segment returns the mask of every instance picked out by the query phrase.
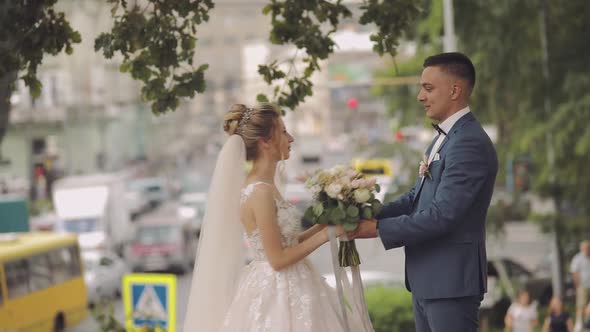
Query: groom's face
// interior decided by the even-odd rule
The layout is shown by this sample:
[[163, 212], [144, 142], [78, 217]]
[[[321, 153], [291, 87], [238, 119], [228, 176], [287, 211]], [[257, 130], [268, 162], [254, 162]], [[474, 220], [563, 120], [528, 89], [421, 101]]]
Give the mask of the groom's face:
[[447, 118], [451, 108], [452, 81], [448, 74], [444, 72], [437, 66], [430, 66], [423, 69], [420, 81], [420, 90], [417, 98], [424, 106], [426, 111], [426, 115], [431, 119], [439, 121], [443, 121]]

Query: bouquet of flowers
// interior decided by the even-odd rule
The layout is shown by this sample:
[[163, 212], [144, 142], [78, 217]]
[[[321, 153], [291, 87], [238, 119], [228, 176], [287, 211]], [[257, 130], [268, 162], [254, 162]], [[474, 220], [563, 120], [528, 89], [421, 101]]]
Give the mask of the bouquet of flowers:
[[[313, 193], [314, 203], [305, 211], [305, 218], [317, 224], [334, 225], [342, 225], [343, 229], [348, 232], [356, 229], [360, 220], [374, 218], [382, 209], [382, 204], [374, 195], [381, 190], [375, 179], [366, 178], [363, 174], [348, 166], [339, 165], [327, 170], [317, 170], [306, 179], [305, 186]], [[360, 265], [360, 259], [354, 241], [340, 241], [339, 262], [342, 267]]]

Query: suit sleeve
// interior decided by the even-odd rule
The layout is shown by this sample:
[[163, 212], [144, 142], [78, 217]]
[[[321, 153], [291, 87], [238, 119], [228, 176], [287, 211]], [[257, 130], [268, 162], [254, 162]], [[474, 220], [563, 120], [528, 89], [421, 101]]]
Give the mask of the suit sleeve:
[[384, 206], [382, 210], [376, 218], [380, 220], [387, 218], [391, 218], [406, 214], [410, 214], [412, 209], [412, 203], [416, 194], [416, 192], [420, 183], [420, 177], [413, 188], [408, 192], [399, 197], [395, 200], [391, 202]]
[[416, 244], [442, 236], [452, 230], [456, 224], [474, 202], [491, 172], [491, 167], [484, 149], [485, 144], [475, 137], [466, 137], [458, 142], [447, 152], [445, 169], [443, 170], [439, 184], [429, 207], [412, 215], [402, 215], [379, 220], [379, 234], [386, 249]]

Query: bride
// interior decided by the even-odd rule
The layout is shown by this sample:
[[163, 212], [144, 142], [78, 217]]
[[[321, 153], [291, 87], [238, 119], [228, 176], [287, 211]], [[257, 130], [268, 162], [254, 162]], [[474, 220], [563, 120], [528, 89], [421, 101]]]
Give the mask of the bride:
[[[256, 332], [268, 331], [295, 332], [303, 331], [339, 332], [345, 329], [336, 295], [321, 276], [305, 258], [316, 249], [328, 241], [328, 229], [318, 224], [302, 233], [300, 223], [301, 217], [295, 207], [283, 199], [274, 181], [278, 162], [289, 157], [290, 147], [294, 140], [285, 127], [278, 108], [271, 104], [262, 104], [255, 108], [250, 108], [236, 103], [224, 117], [224, 129], [230, 136], [219, 154], [208, 197], [207, 208], [200, 240], [197, 263], [195, 267], [183, 332], [247, 331]], [[365, 309], [356, 301], [352, 301], [347, 317], [351, 331], [372, 331], [371, 323], [361, 318], [360, 311]], [[254, 260], [244, 267], [244, 244], [243, 235], [254, 252]], [[246, 176], [244, 166], [247, 159], [253, 162], [252, 170]], [[337, 228], [337, 236], [343, 233], [342, 228]]]

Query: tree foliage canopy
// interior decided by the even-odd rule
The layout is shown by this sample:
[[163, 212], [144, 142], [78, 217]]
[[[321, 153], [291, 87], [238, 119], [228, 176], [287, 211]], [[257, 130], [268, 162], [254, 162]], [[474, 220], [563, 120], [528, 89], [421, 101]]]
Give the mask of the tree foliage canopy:
[[23, 72], [21, 77], [30, 89], [33, 97], [39, 96], [41, 89], [41, 84], [36, 76], [38, 67], [41, 63], [45, 54], [55, 55], [64, 50], [70, 55], [73, 51], [72, 44], [81, 42], [80, 34], [73, 30], [63, 13], [55, 11], [54, 6], [57, 0], [33, 1], [16, 0], [12, 1], [4, 1], [0, 6], [0, 78]]
[[[558, 218], [563, 221], [560, 227], [569, 228], [571, 234], [590, 234], [590, 224], [586, 222], [590, 212], [587, 206], [590, 195], [590, 172], [586, 171], [590, 158], [590, 130], [586, 124], [590, 119], [590, 95], [586, 88], [590, 82], [590, 43], [584, 41], [590, 33], [587, 18], [590, 14], [590, 2], [583, 0], [562, 2], [546, 0], [545, 10], [548, 53], [548, 81], [543, 77], [543, 46], [541, 40], [541, 0], [526, 0], [522, 1], [500, 0], [492, 3], [482, 0], [454, 0], [455, 22], [459, 50], [472, 57], [477, 71], [477, 81], [472, 100], [473, 111], [482, 122], [496, 125], [498, 130], [497, 144], [501, 165], [506, 165], [506, 161], [526, 157], [532, 164], [528, 171], [533, 191], [539, 195], [558, 199]], [[411, 34], [417, 45], [417, 57], [395, 65], [379, 74], [386, 77], [421, 74], [423, 57], [442, 50], [440, 42], [443, 26], [441, 1], [427, 0], [423, 6], [425, 10]], [[423, 116], [415, 99], [417, 91], [410, 87], [382, 87], [375, 91], [389, 99], [390, 113], [399, 117], [401, 124], [411, 124]], [[498, 181], [503, 182], [505, 173], [501, 172]]]
[[[545, 196], [552, 195], [584, 207], [590, 196], [590, 174], [584, 171], [590, 160], [590, 130], [585, 124], [590, 116], [590, 100], [587, 90], [581, 87], [587, 84], [590, 73], [590, 44], [579, 41], [585, 40], [590, 32], [590, 28], [582, 13], [590, 14], [590, 3], [583, 0], [576, 0], [565, 2], [548, 1], [545, 10], [546, 21], [549, 80], [543, 78], [543, 52], [541, 22], [541, 1], [497, 1], [492, 8], [484, 1], [456, 0], [457, 17], [466, 18], [457, 22], [457, 29], [463, 50], [475, 59], [478, 72], [478, 86], [474, 98], [484, 117], [496, 123], [499, 129], [498, 138], [504, 159], [526, 154], [532, 161], [532, 179], [535, 190]], [[550, 160], [552, 150], [554, 162]]]
[[[287, 45], [291, 44], [304, 53], [302, 61], [306, 66], [302, 74], [295, 71], [295, 58], [291, 60], [291, 66], [287, 72], [279, 68], [279, 64], [276, 60], [267, 65], [259, 65], [259, 72], [268, 84], [283, 80], [288, 90], [286, 91], [279, 85], [275, 86], [272, 100], [281, 106], [294, 109], [308, 96], [313, 95], [312, 86], [310, 79], [313, 73], [320, 70], [319, 61], [327, 59], [334, 51], [336, 45], [331, 36], [337, 29], [341, 18], [349, 18], [352, 14], [349, 8], [342, 4], [342, 0], [335, 1], [315, 0], [308, 1], [290, 0], [271, 0], [269, 4], [264, 8], [263, 13], [271, 16], [272, 28], [269, 40], [274, 44], [281, 45]], [[377, 31], [370, 37], [374, 45], [373, 50], [381, 55], [385, 54], [396, 55], [398, 43], [404, 32], [417, 17], [420, 11], [415, 2], [410, 0], [396, 1], [383, 1], [371, 0], [363, 3], [360, 9], [363, 13], [359, 19], [359, 23], [364, 25], [373, 24], [377, 27]], [[260, 94], [257, 100], [262, 101], [270, 100], [266, 95]]]
[[[214, 6], [214, 0], [174, 1], [148, 0], [131, 4], [126, 0], [105, 0], [111, 5], [114, 24], [112, 29], [99, 35], [95, 42], [95, 49], [109, 59], [118, 53], [124, 56], [120, 71], [129, 73], [133, 78], [142, 82], [142, 96], [151, 103], [154, 114], [159, 114], [176, 109], [180, 99], [205, 91], [205, 72], [208, 65], [193, 66], [193, 59], [198, 46], [198, 26], [208, 21], [210, 13]], [[257, 96], [259, 100], [271, 100], [282, 106], [293, 109], [313, 93], [310, 79], [314, 72], [320, 70], [320, 61], [328, 58], [336, 45], [331, 35], [337, 30], [341, 19], [351, 17], [351, 10], [342, 1], [312, 0], [307, 1], [291, 0], [270, 0], [263, 10], [264, 14], [271, 16], [272, 28], [269, 39], [275, 45], [292, 45], [300, 51], [305, 68], [302, 73], [293, 70], [296, 59], [290, 59], [291, 67], [286, 72], [279, 68], [279, 59], [259, 66], [259, 72], [267, 84], [276, 84], [272, 98], [262, 95]], [[57, 0], [11, 1], [3, 11], [3, 17], [9, 17], [9, 21], [3, 20], [10, 29], [3, 29], [0, 36], [5, 50], [0, 56], [0, 75], [13, 70], [20, 71], [26, 68], [25, 82], [37, 96], [41, 85], [36, 78], [37, 67], [41, 62], [44, 53], [55, 54], [64, 48], [70, 53], [72, 43], [80, 42], [80, 35], [72, 29], [62, 13], [55, 13], [53, 8]], [[359, 19], [360, 24], [374, 24], [377, 29], [371, 37], [376, 53], [395, 55], [399, 39], [420, 12], [419, 6], [412, 0], [385, 1], [367, 0], [361, 6], [362, 14]], [[23, 36], [22, 40], [13, 36]]]
[[157, 114], [176, 109], [181, 97], [193, 97], [195, 93], [205, 91], [204, 73], [208, 66], [204, 64], [198, 67], [192, 66], [197, 42], [196, 34], [198, 25], [209, 20], [209, 12], [214, 5], [212, 0], [190, 1], [171, 1], [149, 0], [131, 5], [125, 0], [108, 0], [112, 5], [112, 13], [114, 20], [114, 25], [111, 31], [99, 35], [95, 42], [95, 51], [101, 51], [106, 58], [111, 58], [118, 52], [124, 57], [123, 62], [120, 68], [121, 72], [129, 72], [134, 79], [143, 82], [142, 95], [147, 101], [152, 103], [152, 113]]

